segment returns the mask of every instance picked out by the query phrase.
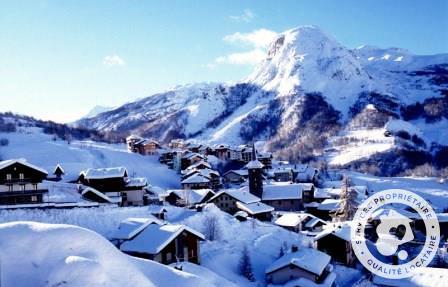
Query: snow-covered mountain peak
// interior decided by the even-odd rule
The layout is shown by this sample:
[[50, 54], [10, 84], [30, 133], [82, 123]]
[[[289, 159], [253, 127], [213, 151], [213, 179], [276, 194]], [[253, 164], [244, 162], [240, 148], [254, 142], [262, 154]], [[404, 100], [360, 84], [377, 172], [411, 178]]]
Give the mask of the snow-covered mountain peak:
[[303, 92], [319, 92], [337, 109], [345, 114], [361, 90], [370, 90], [372, 84], [369, 76], [364, 70], [353, 52], [342, 45], [332, 37], [328, 35], [316, 26], [304, 26], [292, 29], [280, 34], [275, 41], [271, 44], [266, 58], [249, 78], [249, 81], [268, 90], [276, 90], [280, 96]]

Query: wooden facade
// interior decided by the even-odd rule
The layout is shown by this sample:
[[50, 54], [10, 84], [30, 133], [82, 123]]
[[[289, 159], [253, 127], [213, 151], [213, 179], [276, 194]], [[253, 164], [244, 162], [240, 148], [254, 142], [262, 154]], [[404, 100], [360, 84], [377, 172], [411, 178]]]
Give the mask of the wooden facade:
[[200, 245], [199, 243], [202, 239], [191, 233], [186, 230], [180, 234], [176, 237], [168, 244], [157, 254], [151, 254], [140, 252], [131, 252], [123, 251], [132, 256], [152, 260], [166, 265], [178, 262], [189, 262], [197, 264], [200, 264]]
[[0, 204], [23, 204], [42, 203], [44, 195], [48, 192], [47, 188], [42, 186], [42, 181], [47, 178], [47, 172], [26, 162], [19, 160], [9, 160], [7, 161], [0, 162]]

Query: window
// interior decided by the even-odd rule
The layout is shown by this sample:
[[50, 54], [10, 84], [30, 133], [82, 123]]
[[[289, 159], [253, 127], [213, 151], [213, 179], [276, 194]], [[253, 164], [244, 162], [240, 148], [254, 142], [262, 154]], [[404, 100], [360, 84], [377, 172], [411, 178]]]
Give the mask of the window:
[[23, 193], [25, 190], [25, 185], [20, 185], [20, 188]]
[[38, 186], [38, 184], [34, 183], [33, 185], [33, 189], [36, 190], [37, 190]]
[[13, 190], [13, 185], [9, 184], [11, 185], [8, 185], [8, 192], [12, 192]]
[[37, 196], [33, 195], [32, 197], [31, 195], [31, 201], [33, 202], [37, 202]]
[[22, 180], [24, 179], [24, 174], [22, 173], [19, 174], [19, 179]]
[[6, 177], [6, 178], [9, 182], [12, 178], [12, 175], [11, 174], [7, 174]]

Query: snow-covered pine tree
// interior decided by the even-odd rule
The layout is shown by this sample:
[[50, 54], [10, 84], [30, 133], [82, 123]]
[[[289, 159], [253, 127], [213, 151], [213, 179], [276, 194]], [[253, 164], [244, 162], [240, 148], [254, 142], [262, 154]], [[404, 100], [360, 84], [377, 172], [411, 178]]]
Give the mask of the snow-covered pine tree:
[[241, 258], [239, 264], [239, 268], [240, 274], [248, 279], [249, 281], [254, 282], [255, 279], [253, 274], [251, 261], [250, 259], [249, 252], [247, 246], [244, 246], [243, 249]]
[[337, 216], [340, 221], [345, 221], [352, 220], [356, 212], [358, 204], [357, 199], [357, 192], [351, 185], [351, 181], [348, 176], [344, 176], [342, 182], [340, 200], [339, 207], [337, 211]]

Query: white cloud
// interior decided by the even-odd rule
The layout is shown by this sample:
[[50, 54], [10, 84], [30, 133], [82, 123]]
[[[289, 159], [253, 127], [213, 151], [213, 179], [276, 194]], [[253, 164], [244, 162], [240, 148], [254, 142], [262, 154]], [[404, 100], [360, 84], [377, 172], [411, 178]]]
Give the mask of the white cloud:
[[233, 44], [238, 44], [250, 49], [250, 50], [242, 52], [233, 53], [226, 55], [218, 57], [211, 63], [206, 66], [211, 69], [215, 67], [220, 64], [243, 65], [255, 65], [261, 62], [266, 56], [266, 50], [269, 45], [274, 41], [278, 34], [272, 30], [264, 29], [259, 29], [248, 33], [244, 33], [238, 32], [228, 35], [223, 38], [223, 41]]
[[235, 43], [244, 44], [252, 46], [256, 48], [265, 48], [277, 37], [277, 33], [271, 30], [265, 29], [262, 28], [249, 33], [245, 33], [237, 32], [233, 34], [225, 36], [223, 39], [226, 42], [231, 43]]
[[247, 9], [246, 10], [245, 9], [241, 15], [233, 16], [229, 16], [230, 19], [234, 21], [240, 22], [244, 22], [248, 23], [251, 22], [256, 15], [251, 11], [251, 10]]
[[216, 65], [217, 64], [221, 64], [244, 65], [255, 65], [261, 62], [266, 56], [266, 52], [260, 49], [256, 49], [246, 52], [234, 53], [224, 56], [217, 57], [215, 60]]
[[110, 56], [105, 56], [103, 60], [103, 64], [110, 67], [117, 66], [122, 66], [126, 65], [126, 63], [122, 58], [117, 55], [112, 55]]

